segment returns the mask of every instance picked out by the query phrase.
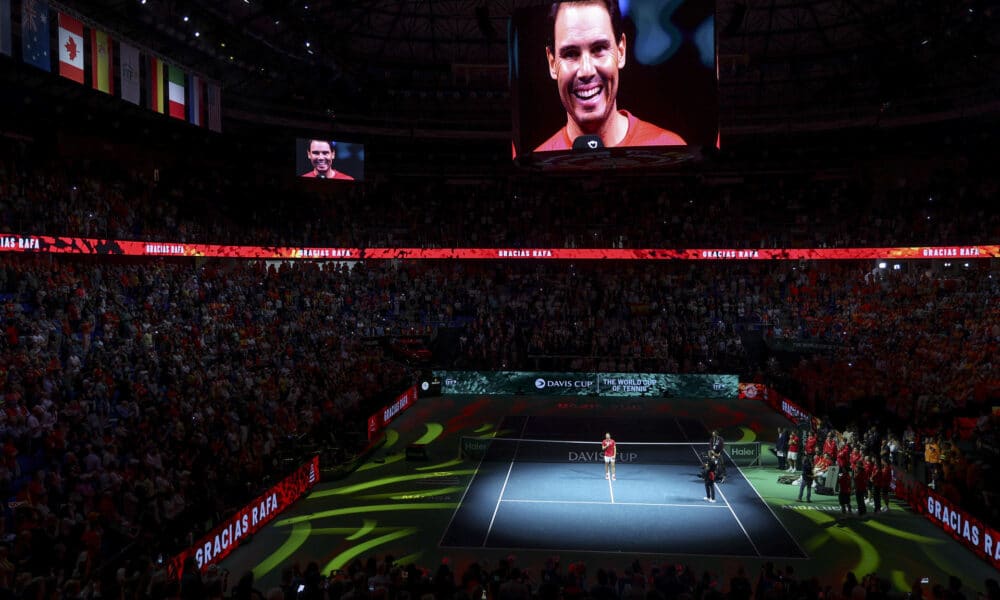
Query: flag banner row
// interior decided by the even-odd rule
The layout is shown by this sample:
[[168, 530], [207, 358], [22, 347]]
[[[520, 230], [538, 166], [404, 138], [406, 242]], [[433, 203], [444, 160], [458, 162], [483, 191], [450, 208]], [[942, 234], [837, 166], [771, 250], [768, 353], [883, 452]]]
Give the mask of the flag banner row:
[[12, 31], [11, 4], [10, 0], [0, 0], [0, 54], [8, 56], [12, 56], [12, 42], [13, 36]]
[[[58, 11], [51, 11], [48, 0], [21, 0], [21, 57], [24, 63], [49, 72], [56, 70], [60, 76], [82, 85], [89, 84], [92, 89], [182, 121], [221, 133], [221, 86], [146, 52], [74, 16]], [[13, 57], [12, 0], [0, 0], [0, 54]], [[50, 27], [50, 15], [55, 12], [55, 28]], [[52, 51], [59, 60], [52, 61]]]

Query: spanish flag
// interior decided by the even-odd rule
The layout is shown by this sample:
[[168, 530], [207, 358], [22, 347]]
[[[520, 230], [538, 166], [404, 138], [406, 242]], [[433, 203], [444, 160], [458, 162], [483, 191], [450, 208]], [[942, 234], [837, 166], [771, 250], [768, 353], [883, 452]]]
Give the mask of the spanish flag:
[[92, 68], [92, 87], [97, 90], [109, 94], [114, 95], [114, 80], [112, 66], [113, 39], [105, 32], [92, 29], [91, 34]]

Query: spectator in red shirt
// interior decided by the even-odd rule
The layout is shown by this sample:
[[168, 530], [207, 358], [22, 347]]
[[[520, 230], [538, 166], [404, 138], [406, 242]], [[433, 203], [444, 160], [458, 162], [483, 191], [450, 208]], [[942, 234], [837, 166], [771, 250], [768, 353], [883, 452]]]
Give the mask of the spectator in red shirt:
[[808, 454], [815, 454], [818, 443], [818, 438], [814, 432], [810, 432], [806, 438], [805, 447], [805, 452]]
[[823, 443], [823, 447], [822, 451], [824, 455], [837, 456], [837, 441], [835, 433], [832, 430], [827, 436]]

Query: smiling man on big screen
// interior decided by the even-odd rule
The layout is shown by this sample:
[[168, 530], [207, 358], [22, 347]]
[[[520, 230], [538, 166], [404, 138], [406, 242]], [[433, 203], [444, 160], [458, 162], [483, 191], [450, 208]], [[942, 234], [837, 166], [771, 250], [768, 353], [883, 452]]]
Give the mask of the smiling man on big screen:
[[307, 151], [307, 158], [314, 169], [301, 175], [304, 178], [310, 178], [344, 180], [354, 180], [354, 178], [334, 168], [333, 163], [336, 156], [336, 142], [324, 140], [311, 139]]
[[666, 146], [687, 145], [680, 135], [639, 119], [627, 111], [617, 109], [617, 96], [620, 72], [626, 65], [626, 41], [616, 0], [570, 0], [553, 4], [549, 17], [551, 38], [546, 45], [546, 54], [551, 78], [556, 81], [560, 98], [567, 115], [567, 124], [534, 150], [538, 152], [570, 150], [575, 139], [583, 135], [599, 137], [603, 146]]

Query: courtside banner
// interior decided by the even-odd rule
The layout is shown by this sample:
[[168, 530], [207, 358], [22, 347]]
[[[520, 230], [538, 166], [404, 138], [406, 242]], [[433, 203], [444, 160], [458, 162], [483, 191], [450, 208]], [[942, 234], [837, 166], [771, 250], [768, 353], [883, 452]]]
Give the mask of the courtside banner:
[[368, 437], [369, 441], [373, 440], [375, 436], [398, 416], [409, 408], [416, 402], [418, 395], [417, 387], [415, 384], [405, 391], [396, 398], [393, 403], [385, 407], [377, 413], [370, 416], [368, 420]]
[[929, 489], [923, 487], [923, 493], [916, 492], [910, 503], [919, 512], [988, 563], [995, 569], [1000, 570], [1000, 532], [986, 525], [953, 503]]
[[736, 261], [753, 260], [845, 260], [868, 259], [967, 259], [1000, 257], [1000, 246], [982, 246], [875, 248], [755, 249], [579, 249], [544, 248], [371, 248], [365, 249], [365, 258], [374, 259], [463, 259], [516, 260], [549, 259], [554, 260], [730, 260]]
[[738, 391], [738, 377], [734, 375], [721, 375], [642, 373], [534, 372], [434, 371], [433, 375], [442, 381], [442, 394], [476, 394], [499, 395], [522, 394], [556, 396], [569, 396], [592, 395], [607, 397], [635, 397], [639, 396], [662, 397], [725, 398], [736, 398]]
[[0, 234], [0, 252], [24, 252], [136, 256], [176, 256], [323, 260], [362, 259], [427, 260], [440, 259], [463, 260], [597, 260], [777, 260], [946, 259], [967, 260], [1000, 258], [1000, 246], [921, 247], [911, 248], [775, 249], [748, 250], [656, 249], [510, 249], [490, 248], [432, 249], [406, 248], [352, 248], [241, 246], [185, 243], [181, 242], [152, 242], [32, 235]]
[[764, 402], [775, 411], [780, 413], [795, 425], [808, 421], [816, 429], [819, 425], [819, 419], [814, 416], [804, 409], [775, 390], [763, 384], [740, 382], [738, 386], [738, 399], [744, 399], [759, 400]]
[[293, 473], [215, 528], [191, 547], [172, 558], [167, 565], [168, 575], [175, 580], [179, 580], [183, 574], [184, 563], [190, 557], [194, 557], [200, 570], [221, 561], [243, 542], [286, 509], [320, 481], [319, 456], [314, 456], [309, 462], [302, 465]]
[[140, 256], [211, 257], [261, 259], [352, 260], [361, 259], [361, 250], [356, 248], [246, 246], [157, 242], [123, 241], [88, 238], [0, 234], [0, 252], [22, 252], [93, 255]]

